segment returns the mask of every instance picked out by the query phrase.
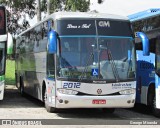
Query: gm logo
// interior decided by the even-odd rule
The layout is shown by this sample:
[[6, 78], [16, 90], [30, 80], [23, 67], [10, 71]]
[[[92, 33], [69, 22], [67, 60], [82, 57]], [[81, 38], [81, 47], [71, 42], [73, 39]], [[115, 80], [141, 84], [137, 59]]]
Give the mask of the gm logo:
[[69, 83], [63, 83], [63, 88], [80, 88], [80, 84], [82, 83], [76, 83], [78, 82], [73, 83], [67, 82]]
[[108, 21], [99, 21], [98, 25], [101, 27], [110, 27], [110, 22]]

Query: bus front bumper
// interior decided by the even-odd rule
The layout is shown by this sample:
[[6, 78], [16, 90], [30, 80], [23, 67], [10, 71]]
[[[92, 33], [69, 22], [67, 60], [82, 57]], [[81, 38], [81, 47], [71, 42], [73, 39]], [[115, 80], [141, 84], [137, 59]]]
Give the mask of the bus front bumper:
[[132, 94], [128, 95], [124, 95], [108, 96], [84, 96], [68, 95], [61, 95], [56, 97], [56, 105], [53, 107], [60, 108], [130, 108], [134, 106], [135, 100], [135, 94]]

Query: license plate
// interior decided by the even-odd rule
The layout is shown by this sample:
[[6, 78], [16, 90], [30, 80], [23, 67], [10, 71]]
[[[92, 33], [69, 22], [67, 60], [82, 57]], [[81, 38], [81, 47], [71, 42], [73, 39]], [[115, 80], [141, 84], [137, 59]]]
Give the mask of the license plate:
[[92, 100], [92, 104], [106, 104], [106, 100]]

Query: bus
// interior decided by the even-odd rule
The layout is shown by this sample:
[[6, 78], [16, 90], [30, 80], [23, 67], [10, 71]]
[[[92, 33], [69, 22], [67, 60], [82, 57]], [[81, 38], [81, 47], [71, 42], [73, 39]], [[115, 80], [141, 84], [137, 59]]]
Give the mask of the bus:
[[132, 24], [133, 30], [135, 32], [140, 31], [144, 32], [147, 36], [149, 40], [149, 44], [150, 54], [149, 56], [143, 56], [143, 54], [142, 45], [140, 40], [136, 39], [136, 44], [137, 64], [137, 72], [136, 77], [137, 75], [137, 82], [136, 99], [136, 103], [139, 103], [147, 105], [151, 108], [152, 111], [155, 116], [160, 117], [160, 69], [160, 22], [160, 8], [155, 8], [157, 9], [149, 9], [145, 11], [139, 12], [128, 16]]
[[[16, 41], [16, 52], [15, 67], [16, 85], [22, 95], [25, 93], [30, 95], [44, 102], [46, 110], [49, 112], [56, 112], [60, 109], [73, 108], [101, 108], [103, 111], [114, 112], [115, 108], [129, 108], [134, 106], [136, 92], [135, 65], [136, 61], [135, 56], [135, 52], [134, 35], [131, 28], [130, 22], [128, 18], [116, 15], [103, 14], [99, 13], [65, 12], [56, 12], [27, 30], [18, 35]], [[147, 40], [143, 40], [144, 43]]]
[[[7, 26], [6, 15], [6, 11], [5, 7], [0, 5], [0, 100], [3, 100], [4, 95], [5, 81], [5, 69], [6, 57], [6, 53], [11, 54], [12, 54], [12, 50], [13, 42], [11, 34], [7, 34]], [[8, 42], [8, 46], [7, 44]]]

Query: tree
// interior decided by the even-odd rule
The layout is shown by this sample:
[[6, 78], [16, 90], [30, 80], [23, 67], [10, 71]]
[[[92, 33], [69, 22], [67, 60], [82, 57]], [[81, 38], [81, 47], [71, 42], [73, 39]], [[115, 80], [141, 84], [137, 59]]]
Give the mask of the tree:
[[50, 0], [47, 0], [47, 15], [50, 15]]
[[[26, 15], [27, 13], [30, 18], [33, 18], [35, 14], [35, 0], [0, 0], [0, 4], [5, 5], [7, 9], [7, 22], [8, 30], [13, 36], [18, 34], [29, 27], [30, 27], [29, 23], [26, 19]], [[18, 23], [19, 19], [21, 19], [22, 17], [23, 21], [22, 24], [20, 24]]]
[[90, 1], [82, 0], [66, 0], [65, 6], [66, 4], [65, 9], [67, 11], [77, 11], [77, 10], [81, 12], [85, 12], [89, 10]]
[[46, 13], [48, 14], [58, 11], [62, 11], [63, 9], [63, 5], [65, 0], [42, 0], [41, 12], [42, 11], [48, 12]]
[[40, 0], [36, 0], [37, 4], [36, 7], [37, 17], [37, 21], [41, 21], [41, 4]]
[[[52, 13], [58, 11], [78, 11], [85, 12], [89, 10], [90, 0], [42, 0], [42, 11], [46, 11], [48, 12], [49, 10], [46, 8], [50, 8], [50, 11]], [[48, 2], [49, 4], [47, 7]]]
[[[89, 10], [90, 0], [0, 0], [0, 4], [4, 4], [7, 8], [8, 12], [8, 31], [14, 35], [18, 34], [29, 27], [30, 27], [29, 23], [26, 19], [26, 14], [28, 15], [31, 20], [37, 13], [37, 21], [40, 21], [41, 19], [41, 11], [46, 12], [47, 12], [48, 16], [51, 13], [58, 11], [65, 11], [63, 10], [70, 11], [78, 11], [85, 12]], [[18, 23], [19, 19], [23, 18], [23, 23], [21, 24]]]

